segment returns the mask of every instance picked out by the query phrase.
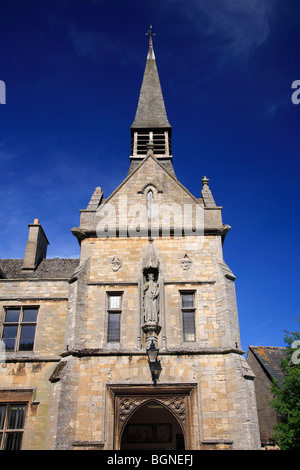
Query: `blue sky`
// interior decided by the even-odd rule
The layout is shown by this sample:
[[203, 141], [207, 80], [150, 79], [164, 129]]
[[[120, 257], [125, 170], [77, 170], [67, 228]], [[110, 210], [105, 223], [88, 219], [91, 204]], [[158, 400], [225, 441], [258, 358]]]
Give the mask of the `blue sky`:
[[80, 248], [69, 229], [79, 224], [79, 209], [86, 208], [95, 187], [101, 186], [106, 198], [126, 176], [129, 164], [130, 144], [130, 126], [134, 118], [148, 47], [148, 39], [145, 35], [151, 22], [155, 33], [154, 47], [169, 120], [173, 128], [173, 162], [178, 179], [197, 197], [201, 197], [201, 180], [204, 175], [210, 179], [210, 186], [217, 204], [223, 206], [223, 222], [232, 226], [224, 245], [224, 258], [236, 276], [236, 288], [243, 350], [250, 345], [283, 346], [284, 329], [292, 331], [299, 329], [299, 237], [299, 146], [300, 105], [291, 103], [292, 82], [300, 79], [300, 2], [284, 0], [216, 0], [96, 1], [1, 1], [0, 6], [0, 79], [6, 83], [6, 105], [0, 105], [0, 184], [1, 258], [23, 258], [29, 224], [39, 217], [50, 242], [48, 257], [78, 257]]

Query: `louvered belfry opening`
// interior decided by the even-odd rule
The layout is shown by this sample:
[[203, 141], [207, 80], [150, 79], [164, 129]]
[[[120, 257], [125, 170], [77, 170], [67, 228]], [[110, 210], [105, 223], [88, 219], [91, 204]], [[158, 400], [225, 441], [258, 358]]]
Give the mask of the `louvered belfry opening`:
[[159, 129], [142, 129], [132, 133], [131, 146], [131, 155], [136, 157], [143, 156], [147, 155], [147, 147], [149, 143], [153, 143], [153, 154], [156, 156], [167, 156], [167, 157], [172, 155], [171, 142], [171, 136], [169, 130]]

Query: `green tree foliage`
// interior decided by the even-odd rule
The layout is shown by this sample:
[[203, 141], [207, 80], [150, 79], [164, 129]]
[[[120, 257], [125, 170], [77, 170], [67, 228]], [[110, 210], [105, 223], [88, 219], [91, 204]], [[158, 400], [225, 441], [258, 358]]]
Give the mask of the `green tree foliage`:
[[[273, 438], [274, 440], [282, 450], [291, 450], [300, 449], [300, 348], [300, 332], [286, 332], [284, 339], [287, 349], [286, 357], [282, 361], [282, 367], [285, 375], [282, 388], [279, 387], [278, 383], [274, 380], [271, 390], [274, 398], [271, 402], [272, 407], [274, 408], [280, 417], [279, 423], [275, 426]], [[296, 320], [300, 322], [300, 317]]]

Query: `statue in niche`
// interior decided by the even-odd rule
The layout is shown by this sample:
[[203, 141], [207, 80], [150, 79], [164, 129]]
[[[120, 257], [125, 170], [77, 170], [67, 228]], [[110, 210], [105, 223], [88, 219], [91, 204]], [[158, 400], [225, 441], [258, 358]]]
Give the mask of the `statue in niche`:
[[143, 298], [144, 322], [158, 322], [158, 316], [157, 299], [159, 292], [158, 282], [155, 282], [153, 273], [148, 273], [148, 279], [143, 287]]

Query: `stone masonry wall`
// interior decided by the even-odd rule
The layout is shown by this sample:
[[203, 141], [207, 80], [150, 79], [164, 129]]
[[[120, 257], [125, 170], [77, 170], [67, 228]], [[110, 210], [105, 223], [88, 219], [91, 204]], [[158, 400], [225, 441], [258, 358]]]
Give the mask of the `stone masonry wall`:
[[[147, 385], [150, 393], [154, 389], [147, 359], [145, 354], [141, 355], [70, 357], [61, 375], [61, 379], [66, 385], [64, 396], [64, 408], [61, 412], [57, 433], [56, 448], [61, 449], [80, 448], [84, 445], [89, 448], [114, 449], [116, 420], [118, 418], [109, 389], [113, 386], [128, 387], [129, 395], [133, 386]], [[176, 355], [160, 354], [162, 370], [156, 390], [174, 383], [175, 376], [177, 386], [189, 384], [194, 386], [194, 391], [191, 396], [190, 449], [204, 449], [211, 445], [238, 449], [255, 447], [257, 443], [249, 442], [248, 433], [241, 431], [248, 421], [240, 422], [241, 407], [246, 403], [245, 410], [251, 397], [245, 402], [242, 394], [244, 380], [240, 368], [231, 368], [234, 364], [227, 354], [221, 355]], [[59, 381], [55, 386], [64, 387]]]
[[[60, 355], [63, 350], [63, 343], [65, 332], [65, 326], [69, 285], [67, 281], [41, 280], [0, 280], [0, 328], [2, 332], [2, 323], [5, 317], [5, 307], [32, 306], [39, 306], [33, 351], [6, 352], [4, 360], [0, 364], [0, 402], [20, 401], [28, 403], [26, 412], [25, 427], [22, 448], [26, 450], [44, 449], [48, 418], [48, 411], [51, 385], [49, 379], [60, 359]], [[27, 390], [26, 395], [23, 390]]]
[[[235, 347], [239, 340], [237, 316], [234, 294], [231, 299], [227, 291], [226, 282], [231, 284], [219, 270], [218, 262], [223, 262], [220, 237], [207, 236], [201, 240], [192, 237], [167, 239], [161, 238], [154, 239], [153, 246], [160, 263], [160, 274], [163, 278], [164, 290], [164, 307], [165, 313], [161, 312], [161, 321], [167, 341], [167, 348], [173, 348], [183, 344], [180, 291], [185, 290], [195, 291], [196, 324], [197, 338], [196, 344], [186, 344], [185, 347]], [[127, 238], [103, 240], [91, 239], [82, 241], [81, 264], [86, 260], [90, 263], [85, 275], [85, 283], [78, 284], [73, 290], [78, 290], [80, 285], [80, 294], [84, 301], [80, 302], [80, 319], [77, 323], [75, 337], [82, 338], [81, 346], [87, 348], [100, 348], [107, 347], [106, 341], [107, 319], [107, 293], [117, 291], [122, 293], [122, 338], [119, 347], [136, 348], [141, 334], [140, 329], [139, 282], [142, 275], [142, 263], [149, 244], [148, 239], [142, 238], [131, 239]], [[186, 270], [180, 265], [186, 254], [191, 262], [190, 268]], [[112, 269], [112, 260], [117, 257], [122, 265], [117, 272]], [[78, 329], [80, 324], [80, 334]]]

